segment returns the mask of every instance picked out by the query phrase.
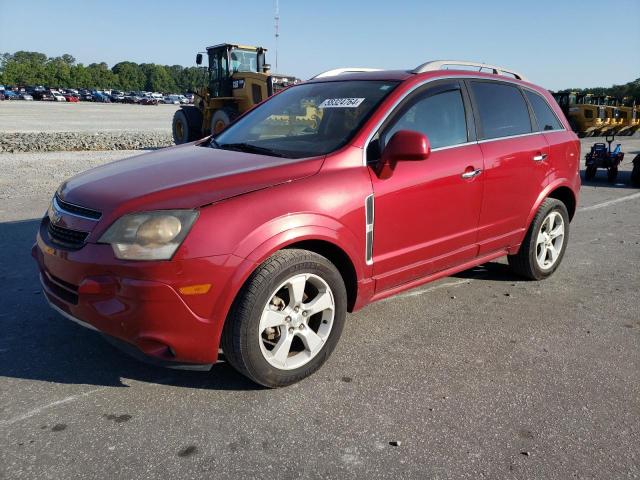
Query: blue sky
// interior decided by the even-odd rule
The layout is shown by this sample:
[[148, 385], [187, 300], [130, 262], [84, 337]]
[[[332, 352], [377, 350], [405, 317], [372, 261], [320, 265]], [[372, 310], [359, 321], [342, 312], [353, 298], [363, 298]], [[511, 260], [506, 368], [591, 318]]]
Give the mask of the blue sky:
[[[344, 66], [367, 66], [383, 68], [409, 68], [431, 59], [464, 59], [504, 65], [520, 71], [534, 82], [551, 89], [571, 87], [604, 86], [627, 82], [640, 77], [640, 0], [595, 1], [561, 0], [512, 1], [346, 0], [280, 0], [281, 34], [279, 45], [279, 71], [305, 78], [324, 70]], [[53, 56], [69, 53], [84, 64], [104, 60], [110, 65], [123, 60], [168, 64], [193, 65], [196, 52], [209, 45], [227, 41], [268, 47], [268, 62], [275, 64], [275, 45], [273, 28], [274, 0], [215, 1], [111, 0], [107, 2], [0, 0], [0, 51], [35, 50]]]

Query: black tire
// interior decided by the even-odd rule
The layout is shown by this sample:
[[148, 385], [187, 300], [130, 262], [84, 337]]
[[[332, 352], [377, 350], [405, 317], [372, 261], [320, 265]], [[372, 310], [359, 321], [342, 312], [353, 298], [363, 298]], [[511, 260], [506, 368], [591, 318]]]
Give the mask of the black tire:
[[618, 168], [616, 167], [610, 167], [608, 170], [607, 175], [607, 179], [609, 183], [615, 183], [616, 180], [618, 175]]
[[201, 130], [202, 118], [200, 111], [194, 107], [184, 107], [176, 111], [173, 118], [172, 127], [173, 138], [175, 143], [177, 145], [191, 142], [203, 137]]
[[[339, 272], [333, 264], [326, 258], [313, 252], [297, 249], [286, 249], [275, 253], [254, 271], [246, 282], [235, 301], [228, 316], [222, 333], [221, 344], [226, 360], [238, 371], [258, 384], [271, 388], [286, 386], [295, 383], [312, 374], [322, 366], [336, 346], [344, 325], [347, 308], [347, 297], [345, 285]], [[289, 370], [277, 368], [268, 362], [261, 350], [262, 334], [260, 330], [260, 319], [264, 308], [271, 300], [274, 290], [289, 278], [302, 273], [310, 273], [319, 277], [329, 285], [334, 301], [334, 315], [331, 330], [318, 353], [299, 368]]]
[[633, 167], [630, 178], [631, 184], [631, 185], [636, 187], [640, 187], [640, 154], [639, 154], [634, 158], [633, 163]]
[[597, 171], [597, 167], [593, 166], [587, 166], [585, 170], [585, 180], [590, 181], [594, 179], [596, 175]]
[[[564, 203], [556, 199], [548, 198], [541, 204], [530, 226], [517, 254], [508, 256], [509, 265], [513, 272], [530, 280], [541, 280], [550, 276], [558, 267], [561, 263], [565, 252], [569, 237], [569, 217], [567, 209]], [[546, 217], [553, 211], [557, 211], [561, 215], [564, 222], [564, 237], [561, 249], [557, 259], [551, 268], [542, 270], [536, 260], [537, 247], [536, 240], [538, 234]]]
[[214, 135], [219, 133], [227, 127], [237, 116], [237, 112], [230, 108], [225, 107], [215, 111], [212, 116], [210, 126], [210, 134]]

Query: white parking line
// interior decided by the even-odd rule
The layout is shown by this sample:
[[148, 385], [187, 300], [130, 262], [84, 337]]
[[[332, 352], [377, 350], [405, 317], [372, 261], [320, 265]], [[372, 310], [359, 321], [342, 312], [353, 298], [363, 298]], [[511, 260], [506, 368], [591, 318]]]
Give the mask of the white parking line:
[[437, 290], [448, 287], [454, 287], [465, 284], [471, 283], [474, 279], [464, 279], [451, 282], [442, 283], [431, 287], [415, 291], [411, 291], [407, 293], [395, 296], [389, 297], [390, 298], [405, 298], [418, 296]]
[[607, 207], [615, 204], [632, 200], [640, 197], [640, 192], [612, 200], [593, 205], [579, 208], [578, 211], [581, 212], [589, 211]]
[[51, 408], [55, 406], [71, 402], [83, 397], [85, 397], [93, 393], [104, 389], [109, 387], [101, 387], [86, 392], [61, 399], [31, 410], [19, 416], [6, 420], [0, 421], [0, 425], [4, 425], [8, 426], [23, 420], [27, 419], [36, 415], [47, 409]]

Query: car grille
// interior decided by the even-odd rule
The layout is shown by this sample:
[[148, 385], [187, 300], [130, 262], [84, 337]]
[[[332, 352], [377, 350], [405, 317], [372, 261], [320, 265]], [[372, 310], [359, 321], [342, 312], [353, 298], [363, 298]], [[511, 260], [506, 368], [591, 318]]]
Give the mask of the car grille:
[[78, 249], [83, 246], [88, 235], [88, 232], [84, 232], [66, 228], [54, 225], [50, 222], [48, 222], [47, 229], [51, 241], [68, 249]]
[[72, 214], [77, 215], [96, 220], [99, 220], [101, 217], [101, 212], [96, 210], [91, 209], [77, 205], [66, 202], [60, 199], [56, 193], [55, 201], [62, 210]]

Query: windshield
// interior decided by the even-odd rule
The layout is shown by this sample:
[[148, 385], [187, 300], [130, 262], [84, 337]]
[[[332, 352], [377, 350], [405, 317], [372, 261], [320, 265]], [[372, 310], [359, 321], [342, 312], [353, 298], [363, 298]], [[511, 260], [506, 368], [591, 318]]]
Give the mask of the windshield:
[[230, 55], [230, 63], [232, 72], [257, 72], [257, 51], [252, 51], [237, 49], [232, 49]]
[[211, 146], [293, 158], [298, 158], [322, 155], [332, 152], [345, 145], [354, 135], [382, 100], [397, 86], [397, 82], [379, 81], [338, 81], [334, 82], [304, 84], [292, 87], [273, 97], [247, 114], [217, 136]]

